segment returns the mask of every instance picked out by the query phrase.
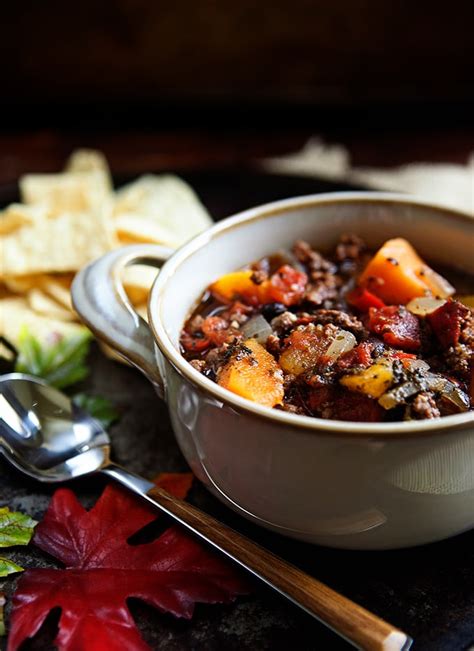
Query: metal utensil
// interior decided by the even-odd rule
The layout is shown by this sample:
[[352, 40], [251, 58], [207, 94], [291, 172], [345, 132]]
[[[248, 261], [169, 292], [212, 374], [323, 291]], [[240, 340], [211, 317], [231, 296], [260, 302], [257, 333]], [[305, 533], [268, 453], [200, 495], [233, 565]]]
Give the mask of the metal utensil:
[[68, 397], [37, 378], [17, 373], [0, 376], [0, 452], [21, 472], [42, 482], [63, 482], [98, 471], [117, 481], [164, 512], [183, 526], [220, 551], [357, 647], [371, 651], [396, 651], [409, 649], [413, 641], [407, 635], [270, 552], [191, 505], [172, 496], [152, 483], [110, 462], [110, 439], [99, 423], [70, 401]]

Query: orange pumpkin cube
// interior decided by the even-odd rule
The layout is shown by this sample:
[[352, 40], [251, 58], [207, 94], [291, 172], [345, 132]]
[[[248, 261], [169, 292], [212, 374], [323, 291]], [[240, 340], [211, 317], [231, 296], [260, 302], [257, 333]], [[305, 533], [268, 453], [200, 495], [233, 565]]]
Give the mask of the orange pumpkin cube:
[[284, 396], [283, 379], [283, 372], [274, 358], [265, 348], [254, 339], [249, 339], [244, 342], [244, 348], [240, 347], [237, 352], [222, 369], [218, 378], [218, 384], [236, 394], [265, 406], [272, 407], [282, 402]]

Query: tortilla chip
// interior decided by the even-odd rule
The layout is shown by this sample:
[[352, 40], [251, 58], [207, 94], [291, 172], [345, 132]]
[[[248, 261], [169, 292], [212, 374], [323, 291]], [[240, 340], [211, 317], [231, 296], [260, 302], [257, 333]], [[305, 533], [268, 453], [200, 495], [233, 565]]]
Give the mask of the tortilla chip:
[[35, 288], [41, 289], [58, 302], [62, 306], [69, 310], [72, 310], [72, 303], [70, 293], [70, 288], [75, 274], [66, 273], [64, 274], [33, 274], [18, 276], [8, 276], [2, 279], [6, 288], [11, 292], [19, 294], [25, 294]]
[[155, 243], [164, 245], [176, 249], [179, 245], [170, 233], [152, 218], [144, 217], [130, 213], [125, 213], [115, 218], [116, 232], [122, 244], [141, 243]]
[[54, 275], [45, 275], [41, 287], [47, 294], [53, 298], [62, 306], [68, 310], [73, 311], [70, 289], [75, 274], [56, 274]]
[[36, 313], [31, 310], [26, 299], [22, 297], [12, 297], [0, 299], [0, 335], [4, 336], [7, 340], [17, 347], [22, 327], [25, 326], [41, 341], [48, 341], [56, 334], [70, 335], [79, 334], [87, 330], [85, 326], [75, 323], [52, 319]]
[[125, 290], [131, 301], [135, 305], [147, 302], [149, 292], [154, 281], [158, 273], [158, 269], [145, 265], [134, 265], [125, 268], [122, 278]]
[[[117, 191], [113, 210], [119, 235], [139, 241], [149, 241], [163, 243], [169, 246], [177, 247], [209, 227], [213, 222], [205, 208], [191, 187], [178, 177], [171, 175], [145, 175]], [[133, 220], [137, 220], [134, 226]]]
[[90, 213], [64, 213], [53, 219], [24, 226], [10, 234], [1, 238], [0, 245], [2, 252], [0, 263], [0, 277], [49, 272], [61, 272], [76, 271], [90, 261], [109, 251], [117, 242], [106, 220]]
[[36, 206], [28, 206], [20, 204], [11, 204], [4, 210], [0, 212], [0, 236], [6, 235], [11, 233], [25, 225], [32, 224], [42, 218], [47, 216], [43, 208]]
[[0, 281], [0, 298], [9, 297], [11, 296], [11, 292], [10, 291], [4, 283]]
[[111, 193], [113, 189], [113, 184], [109, 166], [103, 153], [99, 151], [90, 149], [78, 149], [71, 154], [66, 164], [64, 172], [69, 173], [97, 173], [102, 176], [103, 184]]
[[148, 324], [148, 309], [147, 304], [146, 302], [134, 306], [135, 311], [139, 314], [139, 316], [145, 320]]
[[30, 290], [27, 295], [27, 300], [31, 309], [38, 314], [63, 321], [77, 321], [78, 317], [76, 313], [63, 307], [52, 298], [40, 289], [35, 288]]
[[101, 152], [93, 149], [81, 148], [72, 152], [67, 161], [65, 168], [65, 172], [82, 172], [101, 171], [106, 172], [110, 179], [110, 169], [105, 155]]
[[47, 276], [40, 274], [25, 274], [27, 275], [15, 276], [7, 276], [3, 278], [3, 282], [10, 291], [14, 293], [22, 294], [27, 293], [31, 288], [42, 286], [42, 279]]
[[51, 218], [66, 212], [92, 212], [100, 215], [106, 210], [110, 210], [112, 197], [109, 182], [102, 171], [93, 171], [91, 172], [72, 172], [56, 174], [30, 174], [22, 176], [19, 182], [22, 201], [29, 205], [41, 205], [48, 213]]

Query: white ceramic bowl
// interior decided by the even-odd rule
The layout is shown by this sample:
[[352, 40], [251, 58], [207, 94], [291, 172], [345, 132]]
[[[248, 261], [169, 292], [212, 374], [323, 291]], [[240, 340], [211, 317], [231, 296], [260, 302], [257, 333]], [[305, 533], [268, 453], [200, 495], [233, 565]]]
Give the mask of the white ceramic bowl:
[[[433, 420], [387, 423], [357, 423], [311, 418], [266, 408], [229, 392], [198, 373], [180, 354], [178, 344], [181, 327], [207, 285], [221, 275], [302, 238], [323, 249], [332, 247], [342, 232], [355, 232], [374, 248], [390, 237], [405, 236], [425, 258], [434, 264], [451, 265], [474, 274], [474, 220], [467, 215], [395, 195], [372, 193], [339, 193], [290, 199], [258, 207], [222, 221], [173, 253], [156, 245], [136, 245], [112, 252], [80, 271], [73, 284], [73, 299], [76, 309], [94, 333], [143, 371], [167, 402], [177, 442], [196, 476], [219, 498], [236, 511], [263, 526], [294, 538], [330, 546], [363, 549], [395, 548], [432, 542], [474, 527], [474, 412], [469, 412]], [[147, 262], [159, 267], [168, 257], [151, 291], [149, 302], [149, 327], [133, 312], [120, 283], [120, 271], [126, 264]]]

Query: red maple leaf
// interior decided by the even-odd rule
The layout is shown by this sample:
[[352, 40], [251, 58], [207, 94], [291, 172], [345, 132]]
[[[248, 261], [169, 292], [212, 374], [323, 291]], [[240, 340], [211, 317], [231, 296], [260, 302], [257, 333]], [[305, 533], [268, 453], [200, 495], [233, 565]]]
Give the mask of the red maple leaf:
[[[70, 489], [60, 489], [54, 495], [44, 519], [36, 528], [34, 539], [36, 545], [62, 562], [66, 569], [28, 569], [20, 580], [13, 601], [8, 651], [16, 651], [23, 641], [37, 632], [52, 608], [61, 608], [58, 633], [54, 643], [60, 651], [146, 651], [150, 648], [141, 637], [127, 605], [127, 598], [132, 597], [140, 599], [162, 611], [171, 613], [178, 617], [191, 618], [195, 603], [227, 603], [248, 590], [234, 567], [176, 526], [169, 527], [156, 541], [132, 546], [126, 540], [157, 517], [157, 510], [116, 486], [108, 485], [91, 511], [85, 511]], [[156, 482], [180, 498], [184, 497], [190, 485], [190, 479], [176, 475], [165, 475]]]

